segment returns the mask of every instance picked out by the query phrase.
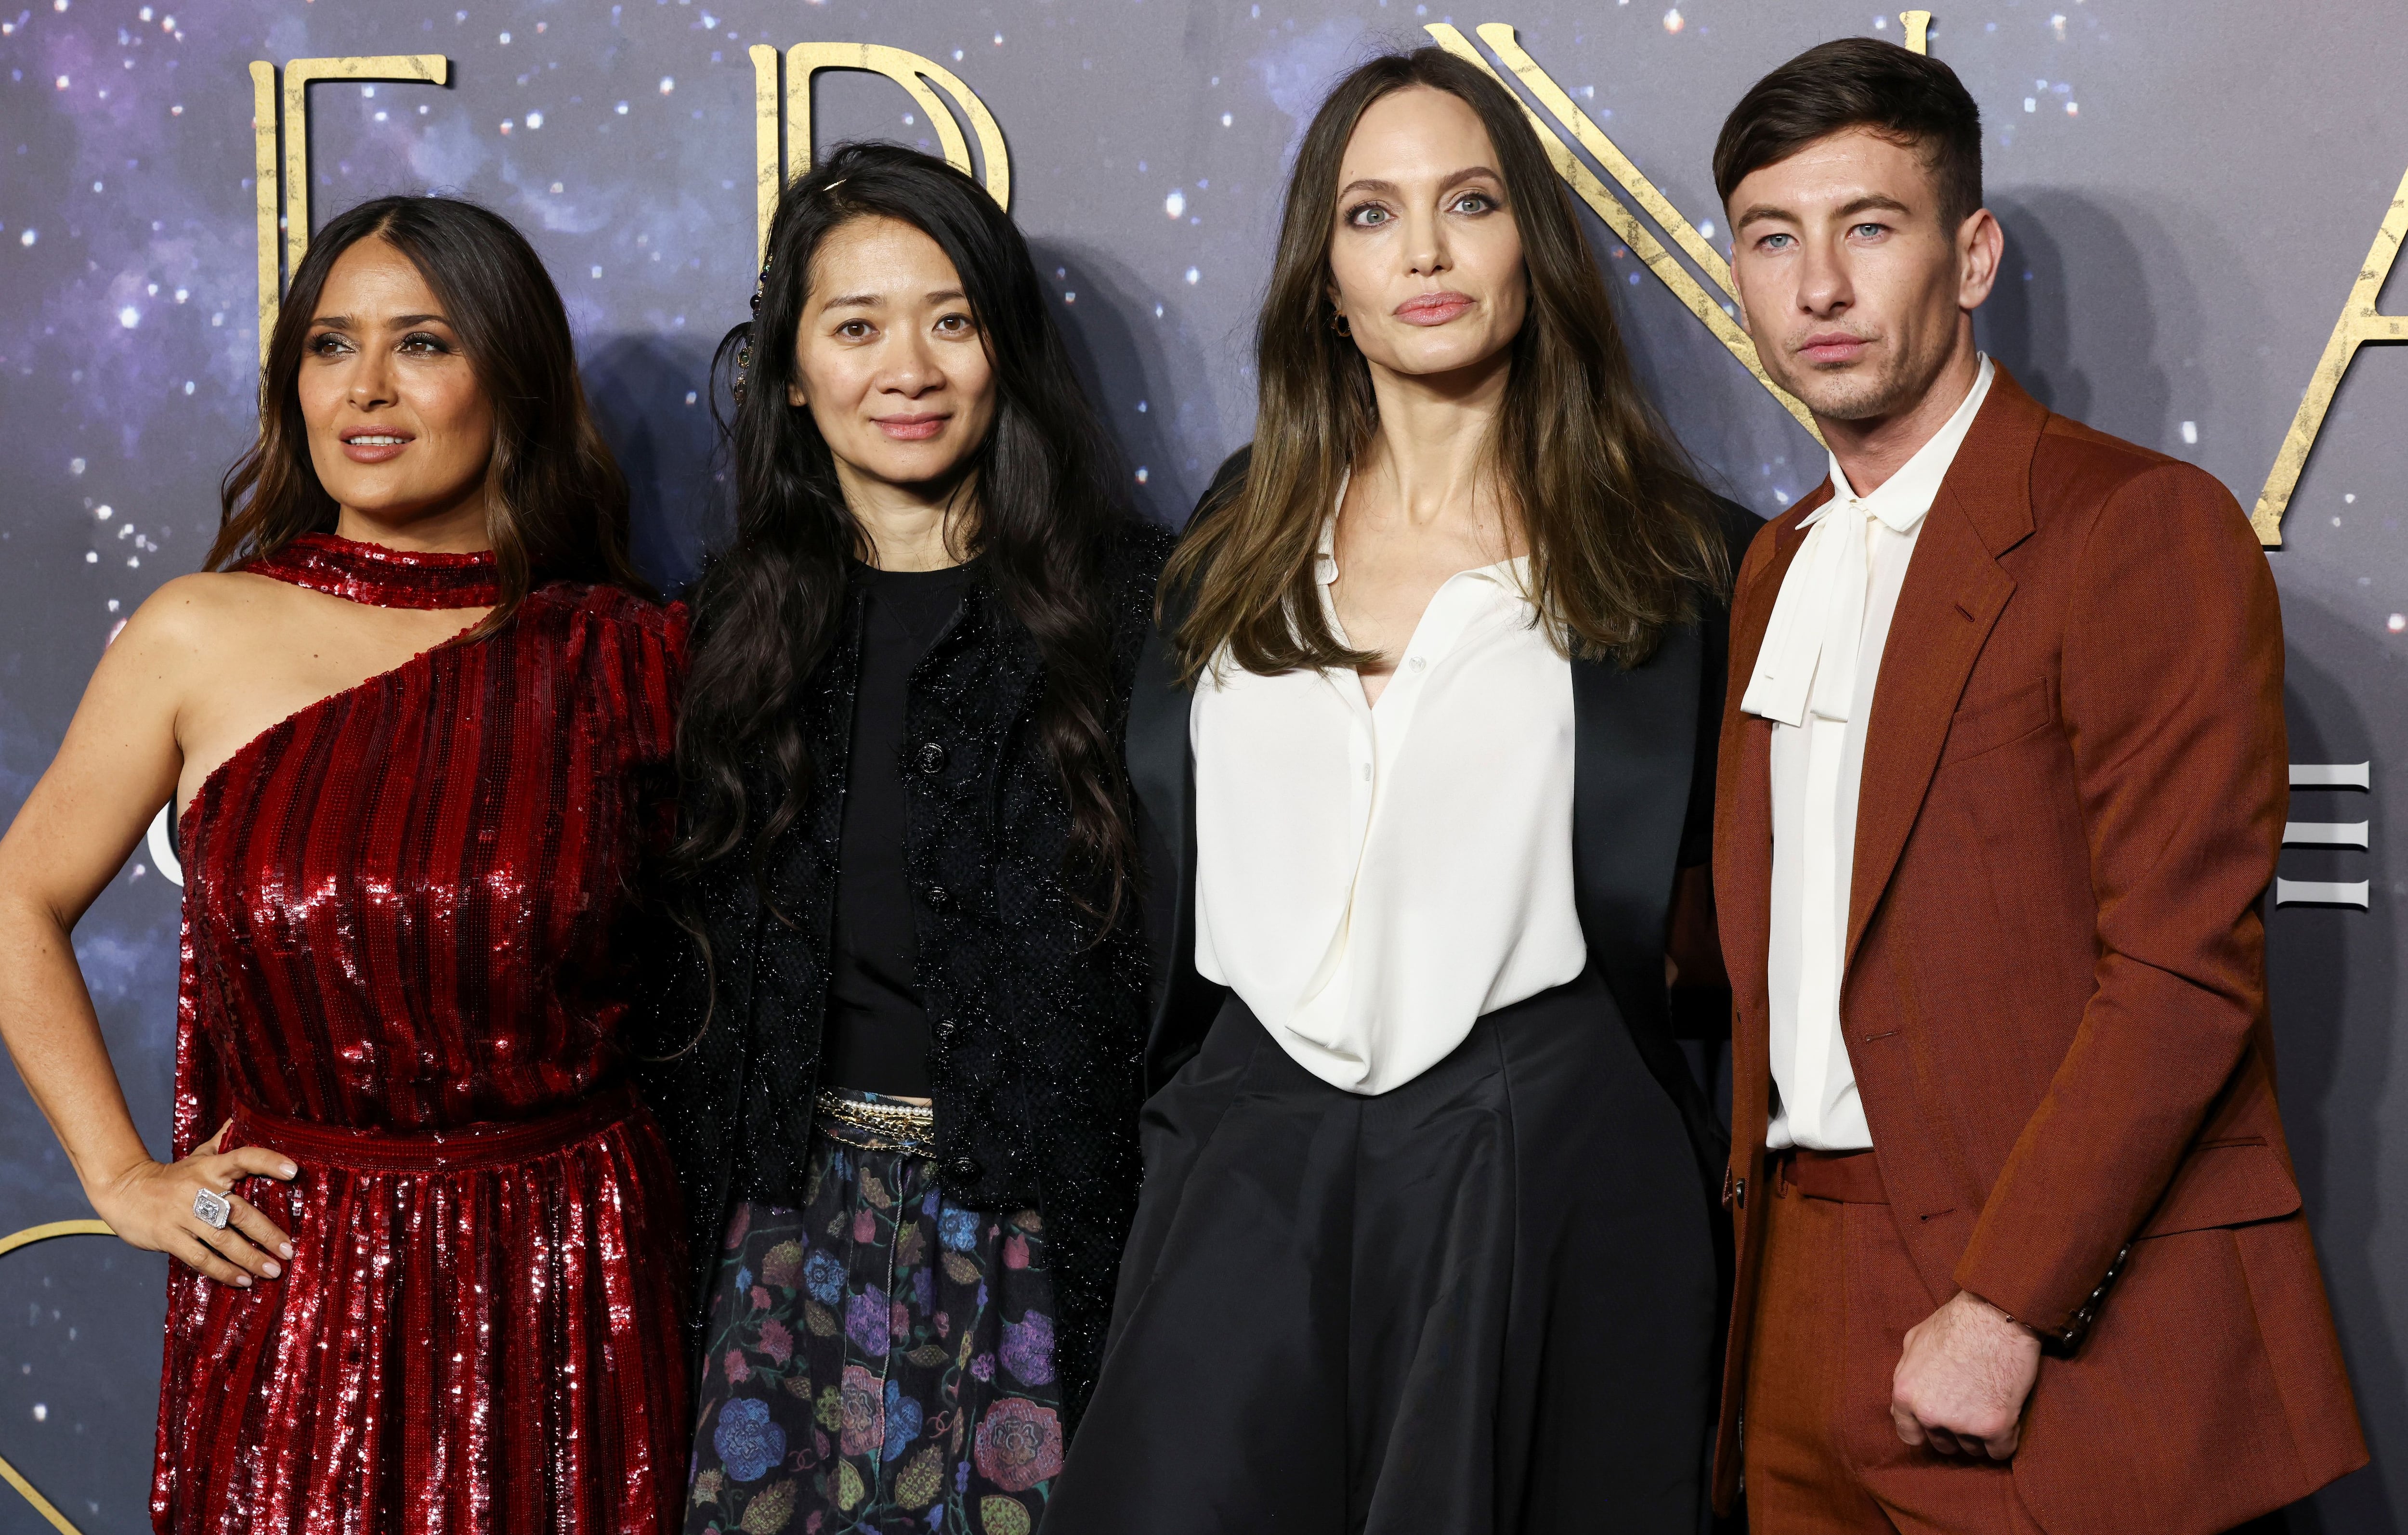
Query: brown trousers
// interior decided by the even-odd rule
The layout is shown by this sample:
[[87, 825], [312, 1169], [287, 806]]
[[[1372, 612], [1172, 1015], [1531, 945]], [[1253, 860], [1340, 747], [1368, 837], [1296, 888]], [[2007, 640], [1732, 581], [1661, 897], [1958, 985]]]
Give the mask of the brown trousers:
[[1907, 1332], [1949, 1298], [1926, 1289], [1897, 1230], [1872, 1152], [1848, 1155], [1803, 1152], [1782, 1155], [1767, 1169], [1771, 1196], [1764, 1220], [1760, 1279], [1742, 1426], [1744, 1486], [1751, 1530], [1766, 1535], [2042, 1535], [2015, 1492], [2009, 1465], [1947, 1456], [1900, 1442], [1890, 1417], [1891, 1380]]
[[[1776, 1155], [1766, 1167], [1770, 1191], [1742, 1437], [1748, 1524], [1755, 1535], [2044, 1535], [2015, 1492], [2009, 1465], [1945, 1456], [1899, 1441], [1889, 1413], [1891, 1379], [1907, 1331], [1946, 1300], [1924, 1287], [1894, 1224], [1874, 1154], [1838, 1155], [1802, 1151]], [[2280, 1513], [2239, 1528], [2229, 1535], [2278, 1535], [2286, 1527]]]

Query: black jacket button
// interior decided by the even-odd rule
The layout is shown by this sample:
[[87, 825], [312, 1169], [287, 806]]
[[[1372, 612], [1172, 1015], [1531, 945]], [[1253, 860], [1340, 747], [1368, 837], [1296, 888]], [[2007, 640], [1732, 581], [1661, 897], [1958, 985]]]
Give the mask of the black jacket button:
[[925, 889], [924, 897], [930, 907], [939, 911], [942, 911], [949, 907], [953, 898], [951, 893], [942, 885], [931, 884]]
[[945, 1169], [948, 1175], [958, 1184], [975, 1183], [982, 1170], [982, 1165], [974, 1158], [965, 1155], [953, 1157], [947, 1162]]
[[924, 776], [933, 777], [942, 772], [948, 760], [948, 751], [942, 743], [927, 740], [917, 749], [915, 760], [918, 770]]

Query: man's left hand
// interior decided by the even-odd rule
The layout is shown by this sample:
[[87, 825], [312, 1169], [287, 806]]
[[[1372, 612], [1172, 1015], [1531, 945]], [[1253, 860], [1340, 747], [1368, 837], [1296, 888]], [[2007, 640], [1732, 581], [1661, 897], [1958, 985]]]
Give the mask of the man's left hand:
[[2040, 1337], [1983, 1298], [1962, 1291], [1906, 1334], [1901, 1358], [1894, 1372], [1891, 1412], [1899, 1437], [1909, 1445], [1927, 1444], [1942, 1455], [1985, 1455], [2001, 1462], [2012, 1456], [2018, 1443], [2022, 1408], [2037, 1378], [2041, 1351]]

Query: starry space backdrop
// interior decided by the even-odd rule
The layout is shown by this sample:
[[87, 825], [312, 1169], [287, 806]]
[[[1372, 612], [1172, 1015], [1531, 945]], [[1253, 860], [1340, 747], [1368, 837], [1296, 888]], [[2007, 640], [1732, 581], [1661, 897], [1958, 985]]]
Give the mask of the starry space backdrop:
[[[1756, 77], [1808, 44], [1845, 33], [1900, 37], [1899, 20], [1852, 0], [1503, 0], [1480, 12], [1386, 0], [0, 0], [0, 815], [11, 814], [47, 763], [113, 628], [163, 581], [197, 568], [217, 521], [216, 482], [253, 429], [258, 313], [250, 63], [341, 55], [443, 53], [449, 84], [322, 82], [310, 93], [313, 221], [380, 193], [446, 189], [514, 219], [552, 265], [578, 331], [587, 382], [636, 489], [641, 562], [666, 583], [689, 573], [715, 526], [706, 362], [754, 280], [752, 44], [879, 42], [942, 63], [984, 100], [1009, 141], [1013, 199], [1143, 509], [1173, 523], [1251, 426], [1251, 317], [1266, 279], [1284, 165], [1326, 85], [1371, 50], [1419, 41], [1426, 22], [1501, 22], [1718, 249], [1727, 245], [1707, 162], [1723, 112]], [[2397, 91], [2408, 8], [2316, 0], [1939, 0], [1929, 48], [1958, 69], [1985, 109], [1989, 200], [2007, 231], [2007, 271], [1979, 323], [1985, 347], [2055, 409], [2210, 469], [2252, 505], [2408, 161], [2408, 111]], [[2290, 1515], [2295, 1531], [2408, 1531], [2408, 1082], [2399, 953], [2408, 909], [2408, 842], [2392, 831], [2407, 761], [2408, 349], [2369, 347], [2344, 381], [2272, 554], [2287, 623], [2292, 761], [2372, 764], [2372, 790], [2300, 790], [2294, 820], [2371, 823], [2371, 848], [2286, 852], [2286, 879], [2369, 882], [2369, 907], [2292, 905], [2270, 913], [2284, 1105], [2377, 1463]], [[0, 1257], [0, 1449], [87, 1535], [144, 1529], [165, 1260], [82, 1236]], [[1596, 228], [1641, 370], [1697, 457], [1729, 494], [1770, 514], [1820, 481], [1823, 454], [1635, 257]], [[136, 1114], [157, 1150], [167, 1141], [179, 890], [140, 847], [79, 928], [76, 943]], [[0, 1232], [89, 1214], [63, 1156], [12, 1072], [0, 1072]], [[873, 136], [937, 148], [911, 98], [875, 74], [824, 73], [816, 85], [819, 142]], [[0, 1533], [50, 1527], [0, 1486]]]

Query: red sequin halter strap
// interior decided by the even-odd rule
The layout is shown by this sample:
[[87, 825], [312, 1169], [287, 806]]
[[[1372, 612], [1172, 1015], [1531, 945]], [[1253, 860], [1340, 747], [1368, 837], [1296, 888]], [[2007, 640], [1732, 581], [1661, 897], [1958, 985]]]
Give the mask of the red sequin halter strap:
[[244, 563], [241, 569], [371, 606], [426, 610], [494, 607], [501, 600], [493, 552], [467, 553], [411, 552], [315, 532], [300, 535], [277, 551]]

